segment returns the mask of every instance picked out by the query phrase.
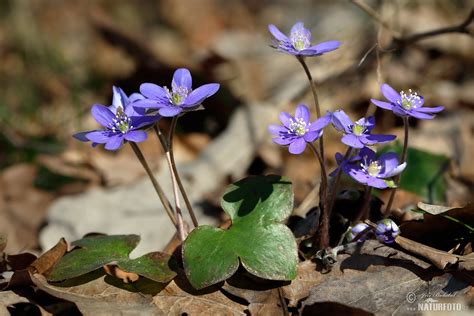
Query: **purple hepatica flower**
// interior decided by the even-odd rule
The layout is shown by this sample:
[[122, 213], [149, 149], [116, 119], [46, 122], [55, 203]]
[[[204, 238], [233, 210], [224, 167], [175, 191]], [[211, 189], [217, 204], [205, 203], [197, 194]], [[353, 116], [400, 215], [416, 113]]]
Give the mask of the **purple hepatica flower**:
[[304, 104], [300, 104], [296, 109], [294, 117], [285, 112], [281, 112], [279, 116], [281, 122], [284, 126], [272, 124], [268, 127], [269, 132], [278, 137], [273, 138], [273, 142], [280, 145], [289, 145], [289, 152], [293, 154], [300, 154], [305, 150], [307, 142], [313, 142], [323, 134], [323, 128], [330, 123], [330, 115], [324, 116], [313, 122], [310, 122], [310, 113], [308, 108]]
[[344, 135], [341, 140], [345, 145], [355, 148], [362, 148], [365, 146], [369, 146], [394, 140], [397, 137], [394, 135], [380, 135], [382, 134], [373, 135], [369, 134], [375, 126], [375, 118], [372, 116], [367, 118], [362, 118], [353, 123], [345, 112], [341, 110], [336, 110], [332, 115], [332, 120], [333, 125], [337, 130], [342, 131]]
[[282, 33], [275, 25], [271, 24], [267, 27], [276, 40], [275, 43], [277, 49], [282, 52], [297, 56], [318, 56], [336, 49], [340, 46], [340, 41], [326, 41], [313, 46], [311, 46], [311, 32], [305, 28], [303, 22], [297, 22], [292, 28], [289, 37]]
[[375, 105], [384, 109], [391, 110], [395, 114], [402, 117], [413, 117], [426, 120], [433, 119], [435, 115], [434, 114], [441, 112], [444, 108], [443, 106], [429, 107], [423, 107], [424, 102], [424, 98], [411, 90], [408, 91], [408, 94], [403, 91], [399, 93], [387, 84], [382, 84], [381, 89], [383, 96], [390, 102], [386, 102], [374, 99], [370, 99]]
[[159, 119], [159, 115], [151, 116], [146, 116], [136, 112], [133, 106], [133, 101], [141, 100], [144, 97], [136, 93], [127, 98], [123, 90], [114, 86], [113, 89], [113, 98], [112, 105], [108, 107], [98, 104], [93, 105], [91, 112], [95, 120], [106, 129], [78, 133], [74, 135], [75, 138], [85, 142], [92, 141], [94, 147], [98, 144], [105, 144], [105, 149], [110, 150], [116, 150], [121, 147], [124, 141], [139, 142], [146, 140], [147, 136], [146, 132], [138, 129], [155, 122]]
[[377, 226], [375, 230], [375, 234], [378, 240], [384, 243], [385, 243], [389, 244], [394, 242], [396, 237], [400, 232], [399, 227], [390, 219], [383, 219], [377, 223]]
[[203, 101], [205, 99], [215, 94], [218, 90], [220, 85], [216, 83], [206, 84], [193, 90], [192, 89], [192, 78], [188, 69], [180, 68], [175, 71], [173, 77], [171, 88], [171, 92], [167, 87], [163, 87], [150, 83], [145, 83], [140, 86], [140, 91], [147, 99], [136, 102], [134, 106], [138, 108], [145, 108], [152, 109], [157, 108], [160, 115], [166, 117], [173, 117], [186, 110], [189, 110], [198, 107]]
[[388, 187], [395, 187], [394, 181], [387, 179], [401, 173], [406, 168], [406, 163], [398, 164], [397, 154], [393, 152], [384, 153], [379, 157], [377, 159], [375, 152], [367, 147], [363, 147], [358, 154], [358, 163], [353, 162], [342, 164], [343, 171], [349, 175], [358, 182], [368, 186], [380, 189], [384, 189]]

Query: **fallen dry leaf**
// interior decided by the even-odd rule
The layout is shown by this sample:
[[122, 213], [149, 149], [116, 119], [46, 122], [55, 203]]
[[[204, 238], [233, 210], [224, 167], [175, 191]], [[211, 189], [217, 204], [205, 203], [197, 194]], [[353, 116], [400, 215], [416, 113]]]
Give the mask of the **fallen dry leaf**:
[[[332, 271], [324, 275], [322, 281], [310, 288], [310, 295], [303, 303], [303, 308], [309, 307], [315, 304], [329, 302], [341, 304], [376, 314], [409, 313], [415, 304], [424, 300], [428, 294], [442, 296], [465, 295], [472, 288], [468, 284], [448, 274], [440, 276], [428, 269], [424, 269], [414, 263], [417, 259], [408, 260], [356, 252], [351, 255], [338, 255], [338, 261]], [[382, 251], [387, 255], [398, 251], [383, 245], [378, 246], [382, 248], [390, 248]], [[415, 302], [408, 301], [406, 296], [414, 292]], [[405, 254], [404, 258], [409, 258], [409, 255]]]
[[45, 277], [39, 274], [33, 274], [32, 280], [38, 288], [56, 297], [75, 303], [78, 308], [83, 315], [99, 315], [106, 311], [112, 315], [125, 315], [135, 313], [139, 311], [144, 314], [156, 314], [160, 315], [160, 310], [153, 305], [151, 296], [122, 289], [104, 282], [107, 277], [102, 277], [88, 282], [87, 278], [81, 279], [78, 285], [67, 287], [61, 287], [50, 284], [46, 281]]
[[49, 284], [43, 276], [38, 274], [32, 275], [32, 281], [42, 290], [56, 297], [73, 302], [84, 315], [96, 315], [106, 310], [112, 314], [121, 314], [134, 313], [138, 310], [142, 313], [156, 315], [180, 315], [184, 313], [191, 315], [245, 315], [246, 306], [233, 301], [216, 288], [209, 289], [205, 291], [195, 291], [184, 278], [177, 278], [177, 283], [173, 281], [166, 285], [142, 278], [135, 282], [127, 284], [116, 278], [106, 275], [105, 278], [102, 270], [97, 270], [84, 276], [59, 283]]
[[68, 247], [66, 240], [62, 237], [55, 246], [44, 253], [32, 263], [27, 269], [32, 275], [36, 273], [44, 275], [47, 277], [56, 263], [61, 259], [66, 252]]
[[164, 315], [181, 315], [184, 313], [188, 315], [245, 315], [246, 306], [235, 302], [231, 300], [219, 290], [213, 289], [208, 292], [203, 291], [199, 292], [192, 290], [189, 292], [185, 291], [180, 287], [184, 284], [180, 283], [179, 287], [174, 280], [167, 285], [167, 287], [153, 298], [153, 302]]

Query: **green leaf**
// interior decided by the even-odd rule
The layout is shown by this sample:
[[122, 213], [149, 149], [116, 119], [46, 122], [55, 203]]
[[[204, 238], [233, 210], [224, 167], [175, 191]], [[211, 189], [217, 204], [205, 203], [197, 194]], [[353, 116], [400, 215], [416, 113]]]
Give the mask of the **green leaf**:
[[291, 214], [293, 207], [293, 195], [290, 181], [278, 176], [251, 176], [235, 183], [228, 187], [222, 199], [221, 204], [224, 210], [230, 217], [233, 225], [227, 230], [220, 229], [210, 226], [201, 226], [192, 231], [184, 243], [183, 250], [183, 260], [186, 273], [190, 282], [197, 290], [227, 279], [235, 273], [241, 262], [245, 269], [252, 274], [259, 277], [272, 280], [290, 280], [296, 278], [297, 252], [296, 242], [290, 229], [285, 225], [280, 223]]
[[[445, 195], [446, 187], [446, 183], [444, 177], [449, 161], [447, 157], [430, 153], [429, 152], [413, 148], [408, 148], [407, 161], [407, 167], [401, 175], [399, 186], [402, 189], [417, 194], [425, 200], [431, 203], [443, 203], [446, 199]], [[402, 150], [402, 146], [398, 143], [394, 143], [396, 144], [383, 147], [380, 152], [394, 151], [400, 154]]]
[[151, 279], [158, 282], [169, 282], [176, 274], [169, 266], [170, 256], [162, 253], [156, 252], [150, 253], [136, 259], [130, 259], [129, 254], [137, 245], [140, 239], [139, 235], [112, 235], [110, 236], [91, 236], [75, 241], [70, 245], [78, 247], [65, 255], [55, 266], [52, 272], [48, 278], [48, 281], [59, 281], [69, 279], [80, 276], [100, 268], [108, 264], [116, 264], [125, 271], [135, 273]]
[[127, 272], [132, 272], [145, 277], [151, 280], [158, 282], [166, 282], [170, 280], [177, 274], [171, 271], [169, 265], [174, 262], [169, 262], [170, 256], [160, 252], [152, 252], [135, 259], [131, 259], [123, 260], [117, 263], [118, 267]]

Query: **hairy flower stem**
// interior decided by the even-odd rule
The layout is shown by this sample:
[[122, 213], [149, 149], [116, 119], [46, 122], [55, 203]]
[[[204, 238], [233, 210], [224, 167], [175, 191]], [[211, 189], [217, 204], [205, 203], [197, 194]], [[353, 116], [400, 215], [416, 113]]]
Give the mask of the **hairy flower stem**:
[[[328, 212], [329, 212], [328, 216], [330, 217], [332, 212], [337, 195], [342, 174], [342, 167], [339, 167], [339, 168], [336, 175], [335, 180], [331, 189], [331, 194], [330, 201], [328, 205]], [[349, 158], [352, 152], [352, 147], [349, 147], [346, 152], [343, 158], [343, 162], [344, 161]]]
[[[320, 105], [319, 104], [316, 86], [313, 79], [308, 67], [304, 59], [305, 58], [301, 56], [297, 56], [297, 58], [304, 70], [308, 79], [313, 96], [314, 101], [316, 110], [317, 118], [321, 117]], [[324, 151], [323, 139], [323, 135], [322, 135], [319, 140], [319, 146], [321, 156], [323, 163], [324, 164], [325, 164]]]
[[178, 226], [178, 232], [181, 242], [183, 242], [186, 238], [187, 233], [185, 232], [183, 218], [181, 210], [180, 202], [178, 194], [178, 188], [176, 178], [174, 173], [173, 170], [169, 151], [167, 151], [166, 154], [168, 164], [171, 176], [173, 188], [173, 192], [175, 204], [176, 214], [176, 218]]
[[368, 186], [365, 187], [365, 192], [363, 204], [353, 222], [353, 223], [357, 223], [361, 220], [363, 220], [367, 219], [369, 214], [372, 189], [372, 187]]
[[[406, 117], [403, 117], [404, 127], [404, 141], [402, 153], [400, 159], [401, 159], [400, 163], [405, 163], [407, 158], [408, 148], [409, 125], [408, 119], [409, 120], [408, 116], [404, 116]], [[384, 213], [387, 217], [390, 213], [391, 209], [395, 196], [397, 188], [393, 188], [391, 192], [390, 197]], [[395, 185], [399, 186], [398, 185], [400, 180], [401, 174], [400, 174], [395, 177], [394, 181]]]
[[327, 191], [328, 183], [327, 174], [323, 159], [320, 154], [312, 143], [308, 143], [310, 147], [320, 163], [321, 171], [320, 199], [321, 219], [319, 225], [319, 229], [315, 237], [313, 247], [317, 247], [320, 249], [324, 249], [329, 247], [329, 217], [328, 198]]
[[137, 144], [133, 142], [129, 142], [134, 152], [148, 175], [159, 198], [164, 207], [167, 214], [175, 227], [178, 229], [177, 222], [173, 213], [172, 207], [164, 192], [152, 172], [147, 162]]
[[175, 178], [181, 194], [182, 195], [191, 218], [195, 228], [199, 225], [191, 204], [183, 185], [175, 163], [172, 141], [173, 136], [177, 121], [177, 117], [173, 127], [173, 121], [170, 131], [170, 135], [169, 144], [166, 140], [164, 136], [159, 128], [158, 123], [154, 125], [154, 130], [161, 143], [164, 150], [169, 153], [171, 165]]

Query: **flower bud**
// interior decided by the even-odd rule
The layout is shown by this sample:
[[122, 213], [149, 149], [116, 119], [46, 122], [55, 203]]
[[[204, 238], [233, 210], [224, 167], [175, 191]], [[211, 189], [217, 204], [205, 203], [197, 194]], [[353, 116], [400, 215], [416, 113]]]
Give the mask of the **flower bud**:
[[[361, 233], [365, 230], [369, 228], [369, 227], [367, 224], [363, 223], [359, 223], [352, 227], [352, 228], [348, 235], [348, 237], [351, 241], [355, 238]], [[367, 232], [359, 237], [360, 238], [356, 240], [359, 242], [362, 242], [366, 240], [367, 238], [368, 229]]]
[[378, 222], [375, 230], [375, 234], [378, 240], [384, 243], [385, 243], [389, 244], [394, 242], [396, 237], [400, 232], [398, 225], [393, 221], [390, 219], [386, 218]]

